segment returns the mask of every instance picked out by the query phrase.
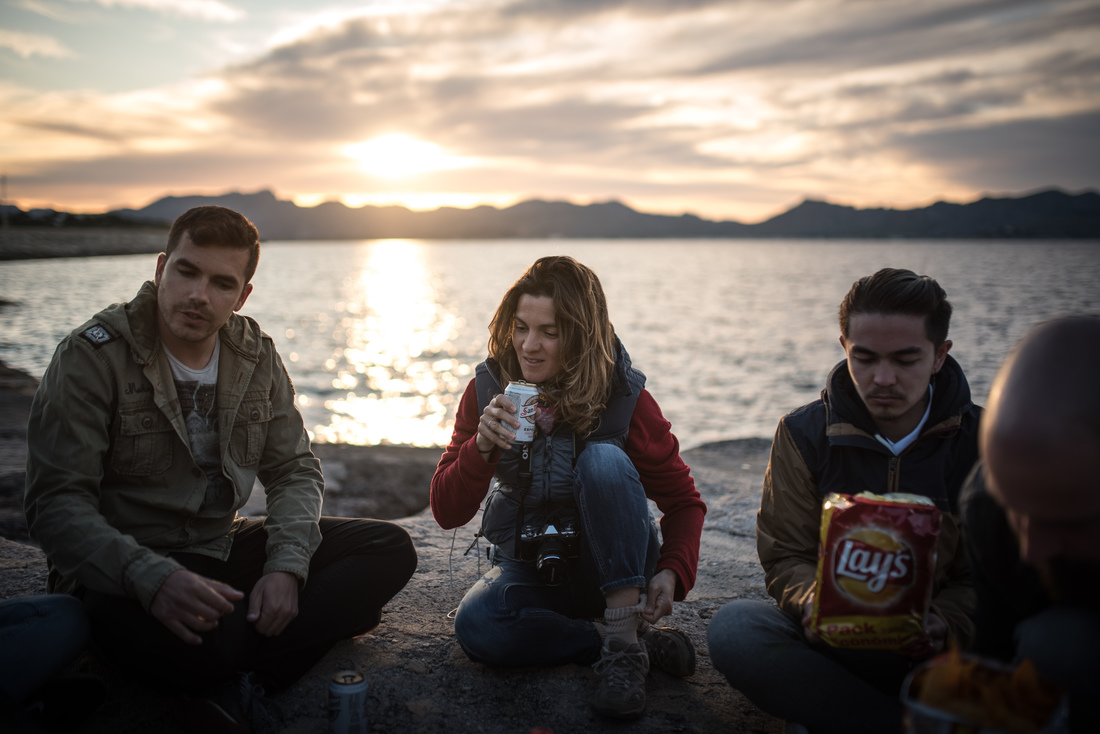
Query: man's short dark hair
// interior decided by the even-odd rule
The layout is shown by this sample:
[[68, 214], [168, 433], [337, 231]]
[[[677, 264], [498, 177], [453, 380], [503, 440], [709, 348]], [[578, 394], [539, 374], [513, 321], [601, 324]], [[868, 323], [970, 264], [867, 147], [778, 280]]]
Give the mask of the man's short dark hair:
[[848, 338], [849, 320], [852, 314], [912, 315], [924, 318], [926, 335], [935, 347], [939, 348], [947, 339], [952, 307], [943, 288], [932, 278], [902, 269], [885, 268], [871, 275], [861, 278], [854, 283], [839, 307], [839, 320], [841, 332], [844, 338]]
[[204, 205], [190, 209], [179, 216], [174, 222], [170, 231], [165, 251], [165, 255], [170, 255], [177, 246], [185, 233], [189, 235], [191, 242], [200, 247], [212, 245], [249, 250], [250, 254], [245, 274], [245, 283], [249, 283], [257, 268], [260, 251], [258, 229], [243, 215], [225, 207], [214, 205]]

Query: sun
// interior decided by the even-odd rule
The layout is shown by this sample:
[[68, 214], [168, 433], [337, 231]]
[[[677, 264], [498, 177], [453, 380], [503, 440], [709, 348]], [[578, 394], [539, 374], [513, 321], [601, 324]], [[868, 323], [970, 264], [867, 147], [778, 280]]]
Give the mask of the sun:
[[406, 177], [425, 172], [461, 166], [460, 159], [449, 156], [437, 145], [401, 134], [387, 134], [366, 141], [345, 146], [341, 151], [345, 156], [360, 161], [360, 166], [364, 171], [373, 175], [390, 178]]

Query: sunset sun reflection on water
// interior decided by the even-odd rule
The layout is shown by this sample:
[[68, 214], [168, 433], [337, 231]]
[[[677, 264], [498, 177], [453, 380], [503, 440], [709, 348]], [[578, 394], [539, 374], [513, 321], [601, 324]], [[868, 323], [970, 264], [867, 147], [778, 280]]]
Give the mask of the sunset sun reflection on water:
[[325, 401], [324, 408], [332, 414], [330, 424], [313, 427], [316, 441], [359, 444], [394, 443], [426, 446], [447, 444], [452, 428], [444, 423], [453, 394], [463, 385], [471, 372], [469, 366], [456, 361], [452, 342], [456, 337], [457, 317], [444, 308], [424, 266], [422, 248], [415, 242], [395, 240], [375, 244], [364, 252], [365, 257], [358, 274], [347, 277], [345, 297], [334, 306], [340, 318], [332, 340], [344, 347], [336, 347], [324, 365], [332, 377], [332, 387], [341, 395]]

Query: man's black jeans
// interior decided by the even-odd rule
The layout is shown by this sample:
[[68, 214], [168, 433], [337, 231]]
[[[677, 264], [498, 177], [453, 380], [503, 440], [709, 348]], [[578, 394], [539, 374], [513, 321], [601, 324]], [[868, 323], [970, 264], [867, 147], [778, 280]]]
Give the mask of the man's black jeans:
[[160, 682], [183, 691], [196, 692], [225, 681], [238, 672], [254, 672], [259, 682], [270, 692], [286, 688], [318, 662], [336, 641], [365, 633], [379, 624], [382, 607], [403, 588], [416, 568], [417, 556], [408, 532], [396, 524], [376, 520], [321, 517], [320, 522], [322, 541], [311, 559], [308, 581], [298, 596], [298, 615], [277, 637], [262, 637], [246, 619], [250, 591], [263, 572], [267, 536], [260, 519], [246, 519], [235, 537], [229, 558], [224, 561], [192, 553], [174, 553], [170, 556], [196, 574], [224, 582], [246, 594], [231, 613], [221, 618], [216, 629], [201, 634], [203, 644], [194, 646], [184, 643], [133, 599], [87, 591], [84, 596], [95, 651], [105, 659], [152, 682]]

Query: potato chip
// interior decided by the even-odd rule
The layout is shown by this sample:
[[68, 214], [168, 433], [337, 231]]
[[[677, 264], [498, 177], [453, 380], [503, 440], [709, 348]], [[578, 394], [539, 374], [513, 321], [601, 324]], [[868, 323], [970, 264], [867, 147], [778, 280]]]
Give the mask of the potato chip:
[[974, 656], [960, 654], [957, 648], [928, 662], [913, 675], [908, 695], [911, 700], [951, 716], [963, 724], [982, 730], [1028, 734], [1040, 733], [1054, 714], [1065, 694], [1039, 677], [1031, 660], [1025, 660], [1015, 668]]

